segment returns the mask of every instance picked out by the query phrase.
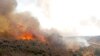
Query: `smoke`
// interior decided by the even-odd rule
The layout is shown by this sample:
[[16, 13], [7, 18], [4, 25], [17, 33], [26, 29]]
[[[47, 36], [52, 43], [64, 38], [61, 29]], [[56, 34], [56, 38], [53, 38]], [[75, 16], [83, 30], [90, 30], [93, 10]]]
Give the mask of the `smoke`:
[[[72, 19], [67, 21], [67, 24], [65, 19], [60, 20], [62, 19], [58, 19], [61, 18], [65, 18], [60, 15], [55, 17], [55, 15], [53, 14], [54, 15], [49, 14], [50, 11], [48, 10], [50, 10], [47, 6], [47, 5], [51, 7], [49, 8], [53, 8], [50, 6], [52, 6], [55, 4], [51, 5], [51, 2], [49, 5], [49, 1], [42, 0], [44, 1], [40, 2], [40, 0], [35, 1], [38, 3], [33, 2], [35, 3], [35, 5], [31, 2], [28, 1], [28, 3], [24, 3], [25, 5], [29, 5], [28, 8], [28, 10], [25, 6], [22, 6], [26, 8], [23, 9], [24, 12], [24, 10], [27, 11], [31, 12], [31, 14], [37, 18], [40, 24], [40, 27], [39, 27], [46, 36], [48, 40], [48, 42], [52, 43], [53, 44], [54, 42], [55, 46], [57, 43], [60, 47], [60, 45], [66, 48], [67, 50], [67, 48], [72, 49], [74, 49], [74, 45], [78, 48], [76, 49], [80, 48], [80, 46], [84, 47], [85, 45], [85, 47], [89, 45], [88, 44], [86, 40], [81, 38], [82, 37], [78, 37], [78, 40], [76, 36], [75, 39], [74, 36], [78, 35], [79, 34], [79, 35], [81, 35], [80, 32], [78, 34], [77, 33], [75, 26], [79, 26], [80, 25], [75, 25], [74, 27], [72, 21], [73, 23], [73, 20]], [[22, 16], [24, 14], [24, 16], [19, 18], [24, 18], [22, 19], [23, 23], [21, 24], [27, 24], [29, 27], [30, 29], [30, 27], [35, 28], [30, 25], [31, 24], [26, 23], [27, 19], [24, 23], [25, 18], [27, 18], [25, 14], [29, 14], [28, 13], [22, 13]], [[76, 23], [78, 22], [75, 20], [74, 24], [75, 22], [75, 24], [78, 23], [77, 24], [80, 22]], [[22, 7], [20, 7], [18, 11], [23, 10], [20, 8]], [[54, 16], [54, 18], [48, 16], [48, 15], [53, 16]], [[73, 37], [72, 39], [68, 39], [72, 37], [69, 36], [73, 36]], [[34, 7], [31, 8], [30, 6], [36, 6], [33, 8]], [[73, 43], [71, 45], [68, 43]], [[68, 48], [71, 46], [72, 46], [72, 48]], [[21, 20], [17, 20], [18, 22]], [[55, 29], [50, 29], [53, 28]], [[67, 25], [67, 29], [66, 27]], [[74, 28], [75, 28], [74, 30], [73, 28]], [[55, 14], [55, 11], [54, 12]], [[29, 18], [29, 15], [28, 16]], [[50, 30], [47, 30], [48, 29]], [[64, 31], [66, 32], [63, 32]]]
[[18, 25], [22, 24], [24, 28], [32, 28], [36, 30], [39, 30], [40, 26], [40, 24], [36, 18], [32, 16], [31, 15], [29, 12], [24, 12], [22, 13], [18, 13], [15, 15], [16, 19], [14, 19], [15, 23], [20, 24]]
[[[57, 29], [63, 33], [66, 34], [68, 33], [73, 34], [69, 36], [93, 36], [100, 35], [99, 23], [96, 22], [99, 21], [100, 17], [99, 16], [100, 13], [98, 12], [100, 12], [98, 7], [99, 7], [97, 2], [100, 2], [98, 1], [92, 0], [90, 3], [90, 0], [86, 1], [88, 0], [81, 1], [77, 0], [77, 1], [70, 0], [72, 1], [60, 0], [44, 0], [40, 3], [40, 0], [38, 0], [38, 4], [39, 3], [41, 4], [40, 7], [46, 12], [43, 12], [43, 14], [48, 13], [49, 17], [47, 18], [51, 19], [49, 21], [53, 23], [51, 23], [46, 25], [46, 26], [50, 25], [49, 27]], [[96, 5], [93, 5], [94, 4]]]
[[[16, 0], [8, 0], [10, 1], [6, 0], [0, 0], [0, 19], [1, 17], [0, 21], [1, 25], [0, 24], [0, 29], [1, 37], [8, 37], [12, 38], [16, 37], [17, 38], [21, 35], [26, 35], [24, 36], [28, 35], [26, 34], [27, 32], [29, 36], [30, 35], [35, 34], [33, 35], [39, 34], [40, 36], [42, 35], [38, 33], [40, 32], [40, 24], [38, 20], [29, 13], [31, 12], [25, 12], [27, 11], [23, 12], [19, 12], [19, 13], [15, 11], [15, 9], [17, 5], [17, 4]], [[26, 38], [28, 38], [27, 36]], [[31, 38], [30, 36], [29, 38]]]
[[[38, 1], [34, 0], [34, 2], [31, 2], [31, 0], [24, 2], [24, 0], [20, 1], [18, 0], [19, 5], [20, 4], [17, 8], [17, 11], [27, 11], [31, 12], [31, 14], [36, 17], [37, 17], [38, 21], [39, 20], [41, 28], [49, 29], [54, 28], [58, 30], [66, 35], [66, 34], [68, 35], [69, 33], [69, 36], [92, 36], [99, 35], [100, 30], [98, 26], [96, 26], [100, 24], [96, 22], [98, 21], [94, 22], [92, 21], [95, 21], [96, 18], [93, 19], [92, 17], [95, 16], [95, 15], [91, 13], [90, 15], [90, 11], [87, 10], [89, 9], [93, 9], [94, 8], [89, 5], [87, 5], [87, 6], [90, 6], [90, 8], [89, 7], [86, 11], [86, 9], [84, 6], [86, 6], [86, 5], [83, 6], [83, 4], [83, 3], [81, 4], [80, 4], [81, 2], [80, 0], [80, 3], [77, 3], [81, 5], [82, 5], [81, 7], [84, 9], [81, 9], [78, 7], [77, 4], [74, 3], [72, 3], [76, 5], [75, 7], [77, 7], [75, 8], [73, 7], [75, 6], [70, 5], [72, 4], [71, 1], [67, 1], [70, 3], [66, 4], [66, 1], [67, 0], [60, 1], [62, 0], [57, 1], [59, 0], [55, 1], [57, 0], [45, 0], [47, 1], [43, 0], [44, 1], [36, 0]], [[87, 15], [88, 13], [86, 14], [85, 12], [89, 12], [89, 16]], [[90, 4], [91, 4], [94, 2], [92, 1]], [[97, 12], [95, 9], [95, 7], [93, 11], [95, 10]], [[84, 3], [85, 3], [85, 1], [83, 1]], [[65, 8], [68, 7], [68, 9]], [[64, 1], [65, 3], [63, 3]], [[71, 6], [68, 6], [69, 5]], [[73, 10], [70, 10], [71, 9]], [[81, 11], [82, 10], [84, 11]], [[91, 11], [92, 13], [92, 10]], [[71, 12], [72, 11], [74, 12]]]
[[10, 1], [6, 0], [0, 0], [0, 14], [5, 14], [10, 13], [16, 8], [17, 4], [15, 0], [8, 0]]

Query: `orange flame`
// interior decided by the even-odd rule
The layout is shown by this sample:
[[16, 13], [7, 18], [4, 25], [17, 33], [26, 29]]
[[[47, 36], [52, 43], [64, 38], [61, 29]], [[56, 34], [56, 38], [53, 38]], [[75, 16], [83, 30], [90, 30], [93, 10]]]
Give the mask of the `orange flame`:
[[28, 33], [24, 33], [20, 35], [19, 38], [23, 40], [34, 40], [32, 34]]
[[24, 32], [26, 33], [23, 33], [19, 36], [18, 37], [19, 39], [24, 40], [34, 40], [32, 41], [37, 40], [43, 43], [46, 43], [46, 41], [45, 37], [41, 34], [32, 34], [28, 32]]
[[47, 43], [46, 42], [45, 36], [38, 31], [33, 28], [29, 30], [21, 24], [18, 24], [17, 29], [18, 27], [19, 31], [18, 29], [19, 33], [17, 37], [18, 39], [25, 40], [34, 40], [32, 41], [37, 40], [43, 43]]

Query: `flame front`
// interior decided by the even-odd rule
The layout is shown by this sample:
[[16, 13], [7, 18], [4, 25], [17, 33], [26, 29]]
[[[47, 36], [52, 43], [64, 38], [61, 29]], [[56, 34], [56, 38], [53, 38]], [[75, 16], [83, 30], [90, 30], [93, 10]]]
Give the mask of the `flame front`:
[[33, 33], [33, 34], [28, 32], [25, 32], [21, 34], [16, 38], [18, 38], [22, 40], [33, 40], [33, 41], [37, 40], [43, 43], [47, 42], [46, 41], [45, 37], [43, 37], [45, 36], [39, 33], [35, 33], [37, 34]]
[[21, 38], [23, 40], [34, 40], [34, 37], [33, 39], [32, 34], [26, 32], [26, 33], [21, 34], [18, 38]]
[[31, 41], [39, 40], [37, 41], [45, 43], [46, 41], [45, 37], [42, 33], [41, 35], [41, 31], [40, 33], [39, 30], [37, 30], [31, 26], [32, 27], [27, 27], [26, 25], [19, 23], [17, 25], [17, 29], [18, 33], [14, 35], [18, 35], [15, 37], [20, 40], [33, 40]]

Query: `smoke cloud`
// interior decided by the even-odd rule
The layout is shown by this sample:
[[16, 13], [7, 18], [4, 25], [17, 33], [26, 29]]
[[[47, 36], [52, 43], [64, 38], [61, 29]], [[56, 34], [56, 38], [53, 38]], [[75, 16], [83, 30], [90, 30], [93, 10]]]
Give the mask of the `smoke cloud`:
[[[55, 17], [56, 14], [54, 15], [49, 14], [50, 11], [49, 11], [50, 9], [48, 9], [47, 5], [50, 6], [49, 8], [54, 8], [55, 9], [56, 7], [55, 8], [54, 7], [52, 7], [52, 5], [49, 2], [48, 0], [46, 1], [44, 0], [44, 1], [43, 0], [41, 4], [39, 0], [38, 1], [35, 1], [36, 3], [34, 4], [28, 1], [28, 3], [30, 3], [30, 4], [27, 4], [26, 2], [25, 3], [23, 2], [23, 4], [29, 5], [28, 9], [27, 8], [25, 8], [25, 11], [28, 11], [31, 12], [33, 14], [33, 16], [35, 16], [39, 21], [41, 27], [40, 28], [43, 27], [42, 32], [44, 32], [45, 31], [45, 33], [43, 33], [48, 36], [50, 35], [51, 37], [46, 38], [49, 39], [48, 42], [51, 39], [52, 39], [51, 42], [53, 42], [53, 43], [59, 43], [59, 41], [60, 41], [60, 45], [64, 44], [63, 45], [67, 45], [66, 47], [70, 44], [66, 44], [72, 42], [72, 45], [71, 46], [74, 44], [77, 43], [78, 45], [75, 45], [79, 47], [80, 43], [77, 41], [80, 40], [81, 38], [79, 37], [80, 39], [77, 40], [77, 37], [71, 39], [71, 40], [68, 38], [69, 36], [78, 36], [78, 34], [79, 34], [79, 36], [81, 35], [84, 35], [84, 33], [82, 32], [83, 34], [79, 34], [80, 33], [79, 31], [82, 31], [83, 28], [85, 28], [83, 27], [83, 28], [80, 26], [80, 23], [75, 20], [75, 21], [73, 19], [67, 21], [65, 18], [64, 19], [59, 19], [59, 18], [64, 18], [60, 15], [60, 11], [59, 11], [59, 16], [58, 17]], [[21, 7], [19, 7], [19, 10], [16, 11], [21, 11], [22, 10], [23, 11], [24, 9], [23, 10], [21, 9]], [[77, 23], [77, 25], [73, 26], [73, 23], [72, 22], [74, 21], [75, 24]], [[84, 45], [84, 46], [87, 46], [88, 43], [84, 43], [84, 41], [82, 43], [87, 45]], [[48, 16], [54, 16], [54, 18]], [[61, 35], [62, 37], [59, 37], [58, 35]], [[88, 42], [84, 38], [85, 42]], [[31, 6], [36, 6], [31, 8]], [[80, 26], [79, 28], [75, 26]], [[54, 28], [54, 30], [52, 30], [52, 28]], [[79, 29], [79, 31], [75, 29]], [[22, 7], [25, 7], [25, 5], [23, 6]], [[66, 41], [69, 40], [69, 42]], [[53, 12], [52, 10], [51, 13]], [[21, 1], [19, 1], [21, 3]], [[37, 9], [36, 11], [35, 9]], [[33, 11], [35, 11], [34, 13]], [[56, 11], [54, 11], [56, 13]], [[64, 23], [62, 23], [63, 21]], [[68, 22], [67, 24], [66, 22]], [[57, 34], [58, 32], [59, 34]], [[58, 41], [58, 39], [60, 40]], [[29, 10], [32, 9], [32, 10]], [[76, 32], [79, 32], [79, 33]], [[53, 3], [51, 2], [51, 3]], [[58, 18], [58, 17], [60, 17]], [[47, 27], [45, 28], [45, 27]], [[49, 28], [49, 27], [51, 27]], [[73, 28], [75, 28], [73, 29]], [[82, 28], [80, 29], [80, 28]], [[57, 29], [55, 30], [55, 29]], [[62, 29], [64, 29], [62, 30]], [[64, 30], [64, 32], [63, 31]], [[71, 41], [71, 40], [73, 40]], [[68, 49], [66, 48], [66, 49]], [[53, 4], [54, 5], [54, 4]], [[20, 5], [19, 5], [20, 6]], [[56, 6], [56, 5], [55, 5]], [[41, 26], [42, 25], [42, 26]], [[71, 25], [72, 25], [72, 26]], [[49, 29], [49, 30], [48, 29]], [[51, 30], [50, 29], [51, 29]], [[47, 30], [48, 30], [48, 31]], [[57, 30], [57, 31], [56, 31]], [[53, 32], [52, 32], [53, 31]], [[57, 34], [57, 35], [56, 35]], [[59, 38], [60, 38], [60, 39]], [[73, 42], [72, 41], [73, 41]], [[82, 45], [83, 46], [83, 45]]]

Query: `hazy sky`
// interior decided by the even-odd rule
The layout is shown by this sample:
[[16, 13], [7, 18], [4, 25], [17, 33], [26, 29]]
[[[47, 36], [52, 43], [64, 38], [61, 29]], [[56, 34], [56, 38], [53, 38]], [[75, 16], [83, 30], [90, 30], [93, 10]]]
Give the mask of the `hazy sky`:
[[36, 4], [35, 0], [18, 0], [18, 4], [19, 4], [17, 8], [17, 11], [20, 12], [26, 11], [30, 11], [32, 14], [33, 15], [38, 17], [41, 24], [44, 28], [51, 28], [49, 27], [53, 28], [52, 27], [57, 29], [65, 33], [69, 32], [74, 34], [77, 35], [100, 35], [100, 23], [99, 25], [100, 17], [100, 0], [50, 0], [49, 5], [50, 18], [48, 21], [47, 17], [46, 19], [44, 14], [42, 10], [43, 9], [44, 11], [43, 7], [42, 9], [36, 6]]
[[17, 11], [21, 12], [26, 11], [30, 11], [30, 7], [29, 9], [30, 6], [35, 7], [31, 5], [34, 5], [34, 2], [35, 4], [34, 0], [17, 0], [18, 4], [17, 9]]
[[[51, 12], [51, 17], [56, 20], [53, 21], [57, 23], [55, 23], [57, 28], [61, 29], [61, 30], [66, 32], [68, 31], [76, 35], [100, 35], [100, 26], [97, 22], [99, 19], [100, 21], [100, 0], [52, 0], [51, 5], [50, 14]], [[96, 25], [98, 24], [99, 26]], [[59, 26], [60, 24], [60, 28]]]

